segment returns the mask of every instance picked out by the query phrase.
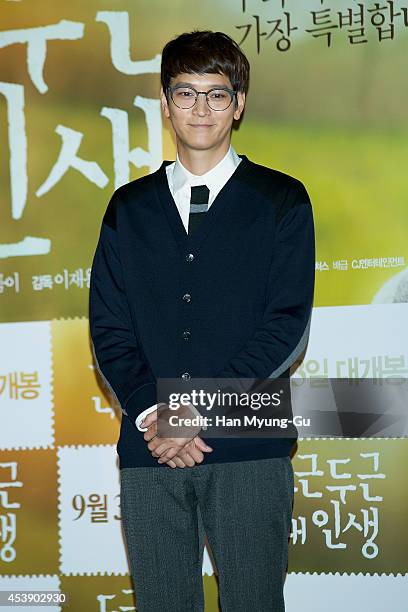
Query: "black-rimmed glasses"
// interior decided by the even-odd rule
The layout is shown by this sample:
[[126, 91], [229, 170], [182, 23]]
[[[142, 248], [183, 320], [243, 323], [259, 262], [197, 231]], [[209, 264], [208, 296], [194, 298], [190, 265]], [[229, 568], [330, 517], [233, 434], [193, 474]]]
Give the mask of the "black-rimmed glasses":
[[237, 92], [226, 87], [213, 88], [207, 91], [197, 91], [194, 87], [181, 86], [167, 86], [173, 103], [179, 108], [184, 109], [190, 109], [196, 104], [199, 94], [205, 94], [208, 106], [213, 110], [218, 111], [226, 110], [231, 104], [235, 97]]

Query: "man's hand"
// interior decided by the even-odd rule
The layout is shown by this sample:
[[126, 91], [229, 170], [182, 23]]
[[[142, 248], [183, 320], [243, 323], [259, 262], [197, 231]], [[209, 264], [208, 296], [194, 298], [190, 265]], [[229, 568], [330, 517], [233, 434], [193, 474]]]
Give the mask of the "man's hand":
[[[155, 457], [163, 457], [166, 461], [172, 458], [201, 431], [201, 424], [193, 425], [191, 423], [193, 418], [196, 417], [196, 412], [190, 404], [179, 404], [176, 410], [172, 409], [165, 403], [161, 403], [157, 410], [156, 431], [154, 437], [151, 438], [148, 444], [149, 449]], [[147, 442], [147, 431], [144, 436]], [[157, 433], [160, 429], [160, 435]]]
[[212, 448], [210, 447], [197, 435], [178, 452], [178, 454], [168, 461], [162, 456], [158, 459], [158, 463], [166, 463], [172, 467], [174, 462], [175, 463], [174, 467], [193, 467], [197, 463], [201, 463], [204, 458], [203, 452], [211, 452]]
[[200, 426], [194, 429], [189, 427], [191, 437], [181, 438], [161, 438], [157, 436], [157, 409], [146, 416], [142, 424], [143, 427], [148, 427], [148, 429], [144, 434], [144, 439], [149, 442], [148, 447], [154, 457], [159, 457], [158, 463], [167, 463], [171, 468], [180, 467], [193, 466], [196, 462], [201, 463], [204, 458], [203, 452], [211, 452], [213, 449], [204, 442], [195, 432], [200, 430]]

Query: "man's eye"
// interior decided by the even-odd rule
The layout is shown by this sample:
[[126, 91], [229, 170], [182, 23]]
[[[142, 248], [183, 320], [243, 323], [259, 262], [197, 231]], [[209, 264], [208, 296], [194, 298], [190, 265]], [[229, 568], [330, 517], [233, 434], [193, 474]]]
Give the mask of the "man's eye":
[[180, 89], [175, 91], [176, 95], [180, 97], [189, 97], [194, 96], [194, 92], [193, 92], [190, 90]]
[[227, 97], [227, 95], [225, 92], [221, 91], [214, 91], [210, 93], [210, 98], [215, 100], [219, 99], [217, 100], [223, 99]]

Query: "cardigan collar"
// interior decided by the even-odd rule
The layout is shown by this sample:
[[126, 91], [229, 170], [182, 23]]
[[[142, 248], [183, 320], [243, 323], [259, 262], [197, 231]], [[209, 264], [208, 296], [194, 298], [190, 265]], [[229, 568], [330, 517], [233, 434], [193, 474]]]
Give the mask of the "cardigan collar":
[[165, 159], [158, 170], [152, 174], [153, 182], [155, 188], [156, 194], [173, 232], [175, 239], [183, 253], [188, 253], [192, 248], [197, 249], [208, 235], [216, 221], [221, 221], [223, 216], [225, 224], [228, 220], [228, 210], [230, 206], [233, 206], [233, 202], [240, 197], [241, 180], [249, 168], [251, 162], [246, 155], [239, 155], [242, 161], [237, 166], [232, 174], [218, 193], [200, 224], [191, 235], [187, 233], [179, 214], [176, 203], [171, 193], [168, 182], [166, 170], [166, 166], [174, 162]]

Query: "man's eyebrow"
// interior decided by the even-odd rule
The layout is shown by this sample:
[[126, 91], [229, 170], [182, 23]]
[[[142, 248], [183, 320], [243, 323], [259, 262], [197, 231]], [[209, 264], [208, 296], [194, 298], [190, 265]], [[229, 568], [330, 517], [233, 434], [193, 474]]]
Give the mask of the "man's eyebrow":
[[[194, 85], [194, 84], [187, 82], [178, 82], [172, 87], [177, 86], [189, 86], [195, 88], [199, 87]], [[226, 87], [228, 88], [226, 84], [222, 84], [216, 83], [214, 84], [210, 84], [206, 87], [211, 88], [221, 88]]]

